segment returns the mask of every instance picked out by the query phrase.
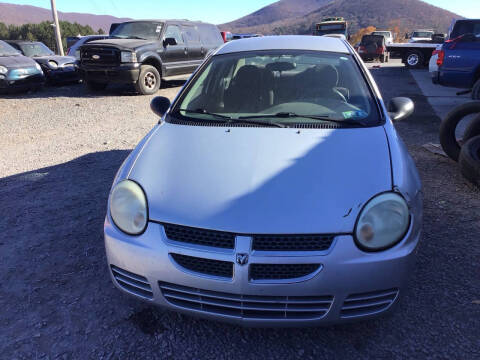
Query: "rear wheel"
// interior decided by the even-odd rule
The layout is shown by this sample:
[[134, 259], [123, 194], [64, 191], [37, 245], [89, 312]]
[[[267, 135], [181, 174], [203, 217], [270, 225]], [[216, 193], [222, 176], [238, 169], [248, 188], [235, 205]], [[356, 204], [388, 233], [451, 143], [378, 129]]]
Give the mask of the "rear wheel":
[[381, 63], [385, 63], [386, 61], [386, 55], [384, 54], [380, 56], [380, 61]]
[[92, 91], [101, 91], [105, 89], [107, 85], [106, 83], [102, 83], [91, 81], [86, 81], [87, 88]]
[[136, 84], [136, 89], [140, 94], [145, 95], [150, 95], [154, 94], [159, 90], [161, 83], [161, 78], [159, 73], [157, 69], [150, 65], [142, 65], [140, 69], [139, 79]]
[[407, 67], [412, 68], [419, 68], [423, 67], [424, 59], [423, 55], [419, 52], [414, 50], [407, 53], [405, 60], [405, 63]]
[[464, 177], [474, 184], [480, 187], [480, 135], [472, 138], [463, 145], [460, 155], [459, 160], [460, 168], [462, 173]]

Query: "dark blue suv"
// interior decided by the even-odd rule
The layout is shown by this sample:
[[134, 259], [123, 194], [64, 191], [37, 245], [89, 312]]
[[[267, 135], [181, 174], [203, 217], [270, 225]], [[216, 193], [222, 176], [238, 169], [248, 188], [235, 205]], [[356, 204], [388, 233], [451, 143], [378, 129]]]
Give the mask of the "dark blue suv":
[[472, 99], [480, 99], [480, 19], [475, 20], [458, 20], [455, 25], [450, 35], [450, 39], [445, 42], [438, 54], [438, 72], [434, 81], [441, 85], [460, 88], [472, 89]]

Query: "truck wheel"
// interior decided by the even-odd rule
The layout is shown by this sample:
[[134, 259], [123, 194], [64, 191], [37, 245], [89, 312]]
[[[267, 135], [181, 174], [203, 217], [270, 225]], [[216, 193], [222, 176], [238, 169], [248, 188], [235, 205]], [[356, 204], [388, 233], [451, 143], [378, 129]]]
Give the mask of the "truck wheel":
[[456, 139], [455, 131], [458, 124], [464, 117], [471, 114], [480, 112], [480, 101], [476, 101], [461, 105], [457, 107], [447, 114], [447, 115], [440, 125], [440, 131], [439, 135], [440, 139], [440, 143], [443, 149], [448, 156], [453, 160], [458, 161], [459, 156], [461, 148]]
[[100, 91], [105, 89], [107, 85], [106, 83], [101, 83], [90, 81], [86, 81], [87, 88], [92, 91]]
[[460, 154], [459, 161], [461, 172], [464, 177], [475, 185], [480, 186], [480, 136], [476, 136], [467, 141], [463, 146]]
[[423, 67], [424, 61], [424, 59], [423, 54], [417, 51], [411, 51], [409, 52], [408, 52], [405, 59], [405, 63], [407, 67], [412, 68], [419, 68]]
[[478, 79], [474, 85], [472, 89], [472, 91], [471, 95], [473, 100], [480, 100], [480, 79]]
[[464, 143], [473, 137], [480, 135], [480, 114], [475, 118], [473, 119], [467, 127], [464, 133], [463, 138], [463, 143]]
[[380, 56], [380, 61], [381, 63], [385, 63], [386, 59], [386, 57], [384, 54]]
[[154, 94], [159, 90], [161, 82], [161, 78], [159, 73], [157, 69], [150, 65], [142, 65], [140, 69], [139, 79], [136, 84], [136, 88], [139, 93], [143, 95], [150, 95]]

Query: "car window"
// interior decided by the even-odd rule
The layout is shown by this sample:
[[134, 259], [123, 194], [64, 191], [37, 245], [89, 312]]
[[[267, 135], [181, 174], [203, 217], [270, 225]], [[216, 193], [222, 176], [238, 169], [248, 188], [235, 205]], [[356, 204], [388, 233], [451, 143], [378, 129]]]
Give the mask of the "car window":
[[[172, 113], [186, 119], [209, 120], [213, 118], [204, 112], [215, 113], [234, 118], [246, 116], [260, 115], [268, 118], [268, 114], [291, 113], [306, 115], [324, 116], [338, 120], [352, 120], [364, 125], [377, 125], [380, 120], [369, 88], [356, 62], [350, 55], [322, 52], [273, 51], [245, 52], [212, 57], [206, 67], [201, 70], [182, 96]], [[274, 120], [287, 123], [312, 122], [309, 118], [283, 118]], [[191, 113], [202, 108], [203, 114]]]
[[47, 46], [42, 43], [31, 43], [26, 44], [21, 44], [20, 46], [24, 55], [30, 57], [34, 57], [47, 56], [54, 55], [54, 52], [47, 47]]
[[0, 56], [5, 56], [18, 55], [20, 54], [19, 51], [5, 42], [0, 40]]
[[201, 39], [203, 44], [211, 46], [215, 46], [221, 44], [223, 41], [221, 34], [217, 27], [213, 25], [200, 25], [200, 33]]
[[433, 35], [433, 33], [431, 32], [413, 32], [412, 37], [427, 38], [431, 38]]
[[184, 26], [183, 28], [186, 39], [188, 43], [193, 44], [200, 44], [201, 42], [200, 36], [198, 30], [193, 26]]
[[183, 44], [184, 42], [181, 31], [179, 26], [173, 25], [168, 25], [164, 37], [164, 39], [169, 38], [173, 38], [176, 40], [177, 44]]

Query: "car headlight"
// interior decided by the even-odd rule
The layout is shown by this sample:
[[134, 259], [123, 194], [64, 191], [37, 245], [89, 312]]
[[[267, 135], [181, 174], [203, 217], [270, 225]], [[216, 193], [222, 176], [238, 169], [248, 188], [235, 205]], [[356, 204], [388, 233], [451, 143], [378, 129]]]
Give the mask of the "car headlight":
[[369, 201], [362, 210], [358, 218], [355, 230], [355, 240], [360, 248], [367, 251], [375, 251], [384, 250], [394, 245], [404, 237], [409, 227], [410, 216], [408, 206], [403, 197], [396, 193], [382, 193]]
[[2, 66], [0, 66], [0, 74], [5, 74], [9, 71], [8, 70], [6, 67]]
[[137, 60], [136, 53], [128, 51], [122, 51], [121, 54], [121, 62], [124, 63], [132, 63], [137, 62]]
[[109, 205], [110, 207], [110, 214], [116, 226], [125, 233], [131, 235], [138, 235], [144, 232], [147, 225], [148, 217], [148, 210], [146, 197], [141, 187], [133, 181], [129, 180], [125, 180], [118, 183], [111, 192]]
[[58, 63], [55, 61], [52, 60], [48, 61], [48, 64], [51, 69], [57, 69], [58, 67]]

